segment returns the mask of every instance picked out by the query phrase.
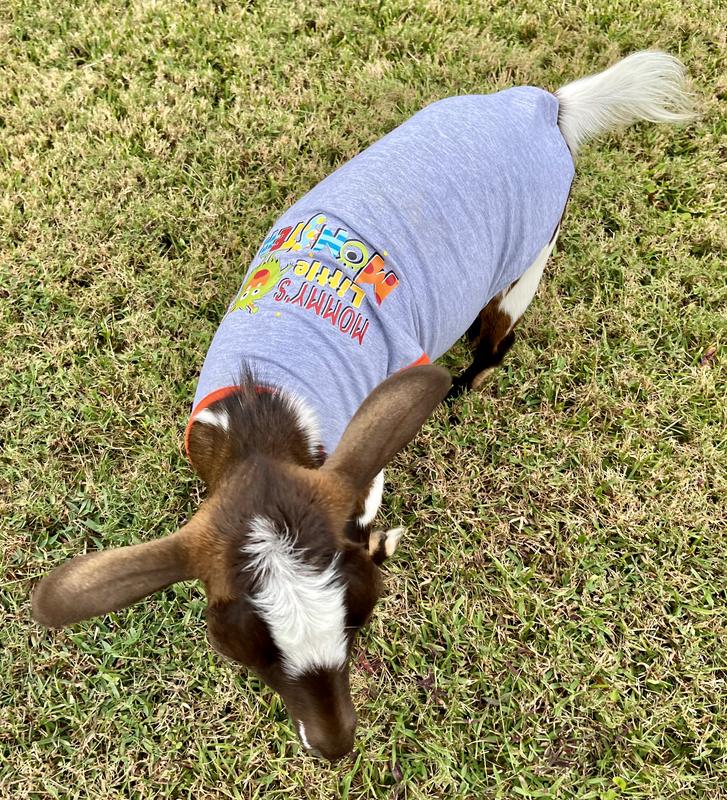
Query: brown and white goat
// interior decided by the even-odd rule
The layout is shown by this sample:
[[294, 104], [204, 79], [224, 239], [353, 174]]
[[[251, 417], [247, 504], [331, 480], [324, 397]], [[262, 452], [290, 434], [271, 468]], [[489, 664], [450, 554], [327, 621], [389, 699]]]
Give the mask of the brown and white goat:
[[296, 409], [283, 392], [260, 392], [251, 375], [244, 377], [238, 390], [218, 402], [211, 413], [191, 425], [189, 449], [192, 462], [207, 485], [209, 497], [183, 529], [160, 540], [78, 556], [58, 568], [40, 583], [33, 596], [33, 616], [45, 626], [59, 627], [125, 607], [174, 582], [197, 578], [203, 582], [208, 600], [207, 620], [209, 644], [223, 655], [247, 666], [282, 696], [302, 742], [309, 751], [333, 760], [352, 749], [356, 718], [349, 690], [348, 660], [355, 634], [366, 622], [382, 589], [378, 566], [394, 551], [401, 531], [372, 531], [370, 524], [377, 508], [366, 509], [361, 501], [382, 491], [376, 480], [385, 464], [412, 438], [451, 385], [450, 374], [437, 366], [419, 366], [390, 377], [367, 398], [348, 426], [336, 450], [324, 463], [309, 447], [309, 433]]
[[[348, 662], [355, 633], [366, 623], [381, 589], [378, 566], [396, 547], [400, 530], [372, 532], [370, 526], [381, 498], [382, 468], [409, 441], [450, 388], [449, 373], [435, 366], [416, 366], [388, 377], [365, 399], [327, 460], [318, 448], [308, 412], [284, 385], [261, 388], [250, 374], [196, 415], [189, 429], [189, 455], [210, 493], [192, 520], [178, 532], [162, 540], [80, 556], [55, 570], [38, 585], [33, 597], [33, 616], [47, 626], [58, 627], [121, 608], [176, 581], [195, 578], [203, 581], [208, 599], [208, 638], [215, 650], [251, 668], [282, 696], [305, 748], [332, 760], [351, 750], [356, 719], [350, 695]], [[583, 140], [619, 125], [639, 120], [674, 121], [686, 118], [681, 64], [662, 53], [639, 53], [603, 72], [557, 90], [559, 130], [573, 158]], [[514, 340], [513, 328], [534, 296], [558, 230], [516, 281], [493, 297], [475, 297], [483, 309], [470, 328], [476, 342], [472, 365], [455, 382], [454, 392], [477, 385], [483, 370], [498, 363]], [[464, 333], [474, 313], [457, 333]]]

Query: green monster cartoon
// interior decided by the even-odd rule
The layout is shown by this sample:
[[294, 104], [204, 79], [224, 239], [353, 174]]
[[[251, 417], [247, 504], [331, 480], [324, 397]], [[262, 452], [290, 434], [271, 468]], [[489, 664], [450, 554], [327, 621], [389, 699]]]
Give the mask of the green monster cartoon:
[[252, 273], [243, 285], [231, 309], [233, 311], [245, 309], [251, 314], [257, 313], [259, 309], [254, 303], [272, 290], [282, 275], [289, 269], [290, 264], [281, 269], [278, 258], [271, 258], [253, 269]]

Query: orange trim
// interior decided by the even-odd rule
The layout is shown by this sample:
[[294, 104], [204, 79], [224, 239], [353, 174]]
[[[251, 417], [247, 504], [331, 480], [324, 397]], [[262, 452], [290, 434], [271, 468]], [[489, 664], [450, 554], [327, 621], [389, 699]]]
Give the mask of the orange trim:
[[[189, 439], [192, 425], [197, 414], [218, 400], [220, 400], [232, 394], [240, 388], [238, 385], [230, 385], [216, 390], [205, 396], [194, 408], [191, 414], [185, 430], [184, 441], [186, 454], [188, 458], [190, 457], [189, 448]], [[424, 351], [419, 358], [410, 364], [402, 368], [400, 371], [414, 367], [431, 363], [427, 354]], [[267, 387], [259, 386], [255, 388], [258, 392], [273, 391]]]
[[185, 430], [184, 438], [185, 450], [188, 458], [190, 457], [189, 448], [189, 439], [193, 422], [198, 413], [213, 403], [230, 395], [240, 388], [236, 385], [231, 385], [216, 390], [203, 397], [200, 401], [194, 408], [191, 414]]
[[404, 369], [408, 369], [412, 367], [429, 364], [431, 363], [429, 358], [426, 353], [422, 353], [422, 355], [415, 361], [403, 368]]

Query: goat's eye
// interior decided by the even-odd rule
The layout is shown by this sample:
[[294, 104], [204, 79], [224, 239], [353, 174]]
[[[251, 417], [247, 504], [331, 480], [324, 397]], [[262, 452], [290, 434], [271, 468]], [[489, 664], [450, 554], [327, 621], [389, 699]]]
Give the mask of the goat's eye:
[[356, 631], [363, 627], [369, 620], [371, 613], [370, 611], [363, 613], [355, 613], [349, 612], [346, 617], [346, 627], [351, 630]]
[[359, 630], [362, 626], [362, 621], [356, 618], [348, 616], [346, 619], [346, 628], [348, 631], [355, 632]]
[[345, 577], [348, 584], [346, 598], [346, 626], [352, 633], [364, 626], [369, 620], [380, 592], [380, 579], [378, 570], [371, 560], [369, 555], [361, 548], [349, 550], [345, 567]]

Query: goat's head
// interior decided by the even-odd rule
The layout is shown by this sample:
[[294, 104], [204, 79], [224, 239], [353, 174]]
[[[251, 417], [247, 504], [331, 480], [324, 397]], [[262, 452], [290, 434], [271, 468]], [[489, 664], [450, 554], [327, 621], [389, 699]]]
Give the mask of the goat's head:
[[[214, 466], [219, 460], [202, 458], [202, 472], [211, 494], [191, 520], [179, 531], [160, 540], [79, 556], [56, 569], [39, 584], [33, 595], [33, 617], [46, 626], [59, 627], [124, 607], [174, 582], [197, 577], [204, 583], [208, 600], [207, 620], [209, 643], [221, 654], [248, 667], [282, 696], [305, 748], [332, 760], [351, 750], [356, 719], [350, 695], [348, 662], [354, 636], [367, 620], [381, 591], [378, 564], [394, 551], [399, 531], [372, 534], [367, 542], [354, 541], [346, 535], [347, 526], [376, 474], [413, 436], [450, 387], [450, 376], [439, 367], [415, 367], [391, 377], [370, 394], [350, 423], [333, 455], [319, 468], [257, 452], [228, 460], [225, 470]], [[204, 440], [208, 455], [229, 446], [227, 429], [215, 425]]]

